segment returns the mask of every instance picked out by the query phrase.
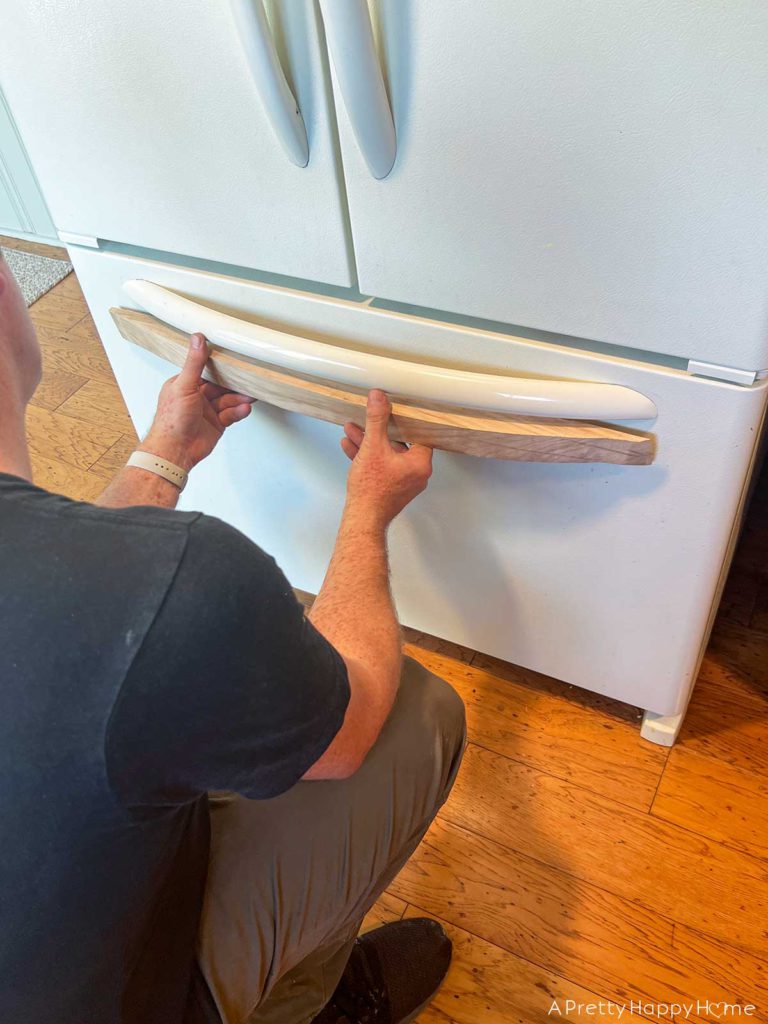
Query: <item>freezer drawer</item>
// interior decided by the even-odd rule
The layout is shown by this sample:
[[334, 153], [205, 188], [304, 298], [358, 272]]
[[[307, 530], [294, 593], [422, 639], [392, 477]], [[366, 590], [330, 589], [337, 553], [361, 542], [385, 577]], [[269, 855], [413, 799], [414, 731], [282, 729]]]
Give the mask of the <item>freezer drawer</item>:
[[[132, 306], [123, 283], [143, 278], [226, 313], [332, 344], [477, 371], [626, 385], [653, 400], [658, 419], [623, 424], [655, 431], [658, 453], [652, 466], [524, 464], [438, 452], [429, 490], [393, 525], [391, 539], [394, 591], [403, 623], [662, 714], [674, 714], [685, 704], [750, 466], [768, 393], [766, 385], [741, 388], [627, 360], [596, 356], [581, 350], [403, 316], [358, 303], [322, 297], [116, 254], [72, 249], [72, 259], [138, 431], [147, 430], [161, 383], [172, 371], [167, 363], [121, 339], [108, 311], [111, 306]], [[194, 471], [183, 497], [184, 508], [199, 508], [234, 524], [273, 554], [294, 586], [316, 592], [325, 571], [342, 506], [347, 463], [339, 447], [339, 427], [259, 404], [248, 421], [232, 429], [212, 457]]]

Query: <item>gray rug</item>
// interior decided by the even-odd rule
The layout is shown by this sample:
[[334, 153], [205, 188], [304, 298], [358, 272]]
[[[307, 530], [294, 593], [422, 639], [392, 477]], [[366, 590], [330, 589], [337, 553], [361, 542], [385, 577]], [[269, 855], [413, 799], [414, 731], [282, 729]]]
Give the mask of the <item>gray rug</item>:
[[14, 249], [2, 247], [3, 255], [18, 283], [27, 306], [31, 305], [72, 271], [72, 265], [67, 261], [56, 258], [41, 256]]

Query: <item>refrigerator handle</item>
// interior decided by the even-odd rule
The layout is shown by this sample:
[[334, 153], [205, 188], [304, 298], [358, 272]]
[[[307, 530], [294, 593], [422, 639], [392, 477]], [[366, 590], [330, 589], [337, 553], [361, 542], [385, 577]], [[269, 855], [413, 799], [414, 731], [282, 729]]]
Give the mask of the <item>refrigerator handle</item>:
[[596, 382], [540, 379], [462, 370], [414, 362], [330, 344], [276, 330], [226, 314], [186, 298], [149, 281], [135, 279], [124, 282], [123, 291], [142, 309], [186, 334], [201, 332], [215, 346], [259, 361], [330, 382], [364, 389], [379, 388], [396, 395], [425, 402], [449, 404], [471, 409], [535, 417], [624, 421], [656, 418], [656, 406], [651, 399], [624, 385]]
[[396, 156], [396, 138], [394, 124], [374, 40], [367, 0], [320, 0], [327, 41], [337, 80], [358, 146], [373, 177], [379, 179], [386, 177], [392, 169]]
[[277, 138], [291, 162], [300, 167], [305, 167], [309, 159], [309, 149], [305, 125], [296, 100], [288, 84], [277, 54], [262, 0], [229, 0], [250, 74], [263, 105], [265, 114]]

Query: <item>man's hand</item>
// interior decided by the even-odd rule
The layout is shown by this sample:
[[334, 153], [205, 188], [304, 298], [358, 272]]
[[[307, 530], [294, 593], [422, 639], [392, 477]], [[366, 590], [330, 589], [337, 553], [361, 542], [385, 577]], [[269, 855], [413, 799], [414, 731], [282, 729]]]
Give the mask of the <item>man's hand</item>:
[[349, 510], [368, 519], [377, 527], [385, 529], [406, 505], [426, 488], [432, 470], [432, 449], [418, 444], [410, 446], [388, 440], [387, 428], [391, 412], [391, 404], [384, 391], [372, 390], [368, 397], [365, 431], [351, 421], [344, 426], [345, 436], [340, 443], [344, 451], [353, 462], [348, 478], [347, 505]]
[[185, 363], [178, 375], [168, 380], [161, 389], [154, 421], [139, 449], [164, 458], [188, 471], [211, 453], [227, 427], [249, 416], [253, 399], [230, 391], [201, 379], [208, 357], [207, 342], [201, 333], [192, 334]]

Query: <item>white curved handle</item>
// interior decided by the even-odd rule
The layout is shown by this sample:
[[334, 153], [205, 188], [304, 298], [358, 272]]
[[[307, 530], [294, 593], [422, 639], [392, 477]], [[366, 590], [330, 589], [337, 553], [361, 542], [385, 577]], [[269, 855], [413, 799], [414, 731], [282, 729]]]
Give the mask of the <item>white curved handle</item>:
[[214, 345], [264, 362], [320, 378], [366, 389], [377, 387], [403, 397], [518, 415], [597, 420], [630, 420], [655, 418], [657, 409], [652, 401], [633, 389], [614, 384], [532, 379], [443, 368], [344, 348], [281, 332], [225, 314], [182, 297], [171, 291], [148, 281], [128, 280], [122, 289], [141, 308], [185, 333], [202, 332]]
[[309, 153], [306, 129], [295, 98], [288, 84], [277, 54], [262, 0], [230, 0], [231, 6], [250, 73], [262, 102], [265, 113], [276, 136], [291, 161], [299, 167], [304, 167], [308, 164]]
[[367, 0], [320, 0], [327, 41], [337, 80], [358, 145], [372, 175], [378, 179], [384, 178], [391, 170], [396, 156], [396, 138], [393, 120], [375, 46]]

